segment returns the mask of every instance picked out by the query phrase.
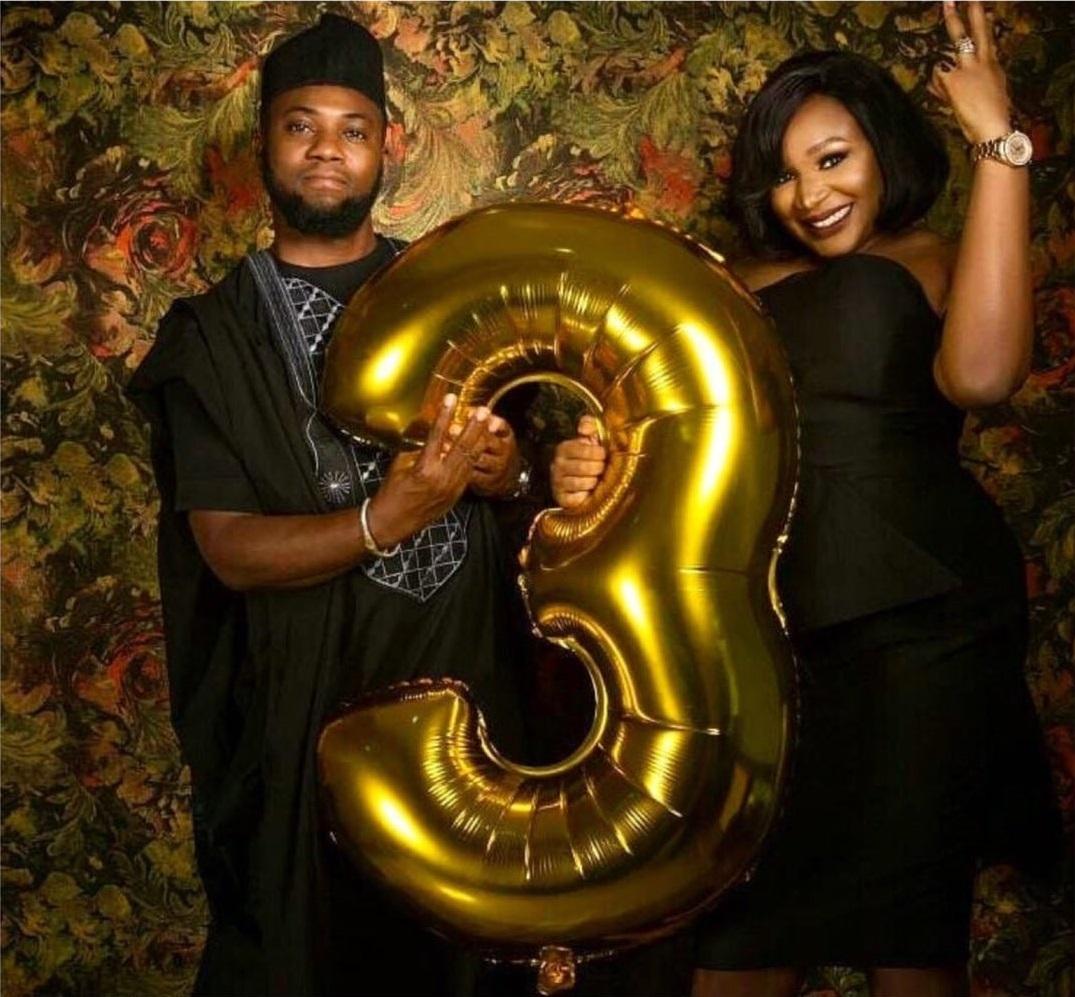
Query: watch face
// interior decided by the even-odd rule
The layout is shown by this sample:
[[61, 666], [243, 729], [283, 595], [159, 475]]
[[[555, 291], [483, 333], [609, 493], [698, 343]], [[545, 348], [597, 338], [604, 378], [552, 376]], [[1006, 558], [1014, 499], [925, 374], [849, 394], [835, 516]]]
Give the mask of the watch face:
[[1018, 166], [1024, 166], [1030, 162], [1033, 150], [1031, 142], [1028, 136], [1022, 132], [1016, 131], [1007, 136], [1004, 142], [1003, 154], [1005, 159], [1013, 165]]

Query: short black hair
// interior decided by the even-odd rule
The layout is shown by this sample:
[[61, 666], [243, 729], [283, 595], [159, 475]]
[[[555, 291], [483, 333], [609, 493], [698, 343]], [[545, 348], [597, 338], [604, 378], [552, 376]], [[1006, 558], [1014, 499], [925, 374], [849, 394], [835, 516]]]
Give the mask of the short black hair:
[[782, 150], [784, 134], [792, 117], [809, 97], [823, 94], [841, 102], [854, 117], [874, 150], [885, 186], [876, 226], [883, 231], [895, 232], [924, 216], [945, 186], [950, 166], [941, 136], [887, 71], [865, 57], [842, 51], [810, 51], [788, 58], [773, 71], [746, 111], [733, 148], [731, 204], [744, 235], [757, 253], [770, 257], [791, 254], [803, 248], [776, 218], [770, 203], [771, 190], [784, 169]]

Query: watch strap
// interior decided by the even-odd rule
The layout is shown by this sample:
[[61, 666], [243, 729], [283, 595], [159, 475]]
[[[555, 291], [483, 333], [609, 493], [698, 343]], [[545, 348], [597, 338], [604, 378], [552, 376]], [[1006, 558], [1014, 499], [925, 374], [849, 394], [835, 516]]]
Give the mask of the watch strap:
[[1001, 151], [1006, 136], [1000, 136], [984, 142], [976, 143], [971, 145], [971, 158], [972, 162], [976, 163], [983, 159], [987, 159], [1002, 160]]

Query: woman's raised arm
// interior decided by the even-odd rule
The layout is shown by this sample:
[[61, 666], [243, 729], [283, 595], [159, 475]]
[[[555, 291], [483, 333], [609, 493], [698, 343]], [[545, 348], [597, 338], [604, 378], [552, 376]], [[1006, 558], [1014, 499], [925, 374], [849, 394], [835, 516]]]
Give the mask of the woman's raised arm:
[[[967, 214], [954, 265], [942, 339], [933, 368], [938, 387], [953, 403], [966, 409], [1003, 402], [1021, 386], [1029, 370], [1033, 332], [1033, 307], [1030, 256], [1029, 178], [1027, 167], [992, 158], [979, 158], [975, 166]], [[1012, 134], [1010, 103], [1005, 75], [996, 57], [992, 27], [980, 2], [968, 3], [969, 32], [952, 1], [943, 3], [946, 29], [956, 48], [955, 66], [938, 66], [929, 87], [933, 94], [952, 109], [968, 142], [974, 147]]]

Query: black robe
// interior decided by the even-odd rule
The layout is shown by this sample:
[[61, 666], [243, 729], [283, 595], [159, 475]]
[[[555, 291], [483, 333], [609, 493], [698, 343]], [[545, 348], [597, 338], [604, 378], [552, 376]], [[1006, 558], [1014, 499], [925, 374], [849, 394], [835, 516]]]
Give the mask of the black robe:
[[[173, 720], [184, 758], [192, 771], [195, 843], [211, 911], [210, 935], [196, 990], [203, 993], [310, 994], [332, 990], [325, 975], [340, 947], [327, 930], [326, 878], [339, 887], [339, 870], [326, 874], [315, 765], [316, 740], [325, 717], [358, 692], [419, 676], [453, 675], [469, 683], [498, 741], [511, 753], [518, 726], [512, 668], [516, 656], [519, 612], [492, 512], [487, 503], [475, 502], [468, 520], [468, 555], [452, 577], [425, 603], [378, 585], [357, 569], [310, 588], [237, 593], [222, 586], [198, 553], [185, 512], [197, 507], [280, 515], [329, 512], [315, 479], [312, 459], [300, 428], [303, 414], [250, 268], [245, 262], [205, 295], [177, 302], [162, 322], [154, 346], [130, 382], [129, 395], [150, 420], [154, 465], [161, 494], [159, 566]], [[349, 957], [362, 952], [367, 924], [343, 931]], [[383, 933], [366, 959], [385, 960]], [[402, 960], [394, 977], [403, 981], [408, 971], [411, 960]], [[370, 896], [372, 888], [352, 882], [346, 889]], [[353, 993], [381, 992], [356, 984]]]

